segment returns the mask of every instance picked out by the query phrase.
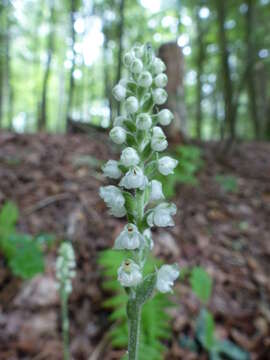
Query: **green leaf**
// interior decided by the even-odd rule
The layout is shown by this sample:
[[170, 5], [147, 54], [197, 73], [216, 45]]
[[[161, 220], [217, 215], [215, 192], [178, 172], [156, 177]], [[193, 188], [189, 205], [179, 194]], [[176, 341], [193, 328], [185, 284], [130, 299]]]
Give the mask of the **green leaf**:
[[214, 335], [215, 329], [215, 325], [213, 317], [213, 315], [205, 309], [202, 309], [197, 320], [196, 327], [196, 335], [201, 344], [205, 349], [209, 351], [215, 346], [216, 340]]
[[8, 203], [5, 203], [0, 212], [0, 237], [3, 234], [7, 235], [7, 233], [14, 231], [15, 226], [18, 219], [19, 214], [18, 209], [15, 203], [11, 202], [6, 202]]
[[44, 271], [44, 260], [43, 255], [39, 246], [35, 243], [31, 237], [27, 235], [14, 234], [10, 236], [10, 242], [12, 249], [9, 258], [9, 265], [14, 273], [16, 275], [26, 279], [30, 278]]
[[153, 273], [146, 276], [142, 283], [137, 286], [136, 293], [136, 299], [139, 304], [142, 305], [148, 300], [151, 298], [155, 289], [157, 278], [157, 277], [156, 273]]
[[136, 208], [136, 204], [135, 199], [130, 193], [126, 191], [122, 191], [122, 193], [125, 199], [125, 207], [128, 213], [132, 215], [134, 215], [134, 212]]
[[205, 270], [201, 267], [194, 267], [192, 270], [191, 274], [190, 281], [192, 288], [192, 290], [196, 295], [203, 303], [207, 303], [211, 296], [212, 288], [212, 280], [211, 278]]
[[236, 345], [232, 342], [228, 340], [223, 340], [225, 341], [219, 341], [218, 344], [219, 351], [224, 355], [233, 360], [248, 360], [250, 359], [250, 355], [245, 351], [241, 348]]

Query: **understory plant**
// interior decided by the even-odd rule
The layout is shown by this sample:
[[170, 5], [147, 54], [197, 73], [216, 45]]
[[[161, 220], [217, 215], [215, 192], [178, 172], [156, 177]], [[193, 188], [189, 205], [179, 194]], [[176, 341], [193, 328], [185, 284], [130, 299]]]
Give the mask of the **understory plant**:
[[[125, 308], [128, 298], [127, 294], [116, 278], [115, 275], [119, 266], [126, 256], [126, 252], [123, 251], [119, 252], [109, 249], [101, 252], [99, 258], [99, 264], [102, 269], [102, 274], [104, 278], [102, 286], [106, 292], [110, 292], [110, 297], [103, 302], [104, 308], [112, 310], [109, 318], [112, 323], [112, 326], [109, 332], [112, 346], [116, 348], [125, 349], [128, 343], [128, 326]], [[162, 341], [169, 341], [173, 335], [169, 324], [172, 314], [167, 310], [175, 305], [168, 294], [159, 293], [147, 302], [142, 309], [141, 327], [139, 353], [139, 360], [160, 360], [164, 359], [164, 355], [166, 348]], [[144, 267], [144, 274], [146, 275], [152, 272], [157, 267], [159, 267], [164, 263], [159, 259], [150, 256]], [[127, 359], [127, 354], [123, 359]]]
[[219, 339], [216, 333], [216, 327], [214, 317], [213, 315], [207, 307], [209, 301], [212, 293], [212, 279], [204, 269], [200, 267], [194, 267], [191, 272], [190, 279], [192, 290], [200, 301], [200, 311], [196, 321], [195, 332], [195, 339], [185, 335], [180, 335], [180, 345], [193, 351], [199, 353], [202, 349], [208, 353], [210, 360], [220, 360], [224, 359], [237, 360], [249, 360], [250, 358], [248, 353], [228, 339]]
[[75, 271], [76, 264], [74, 251], [71, 243], [67, 242], [63, 242], [60, 246], [58, 255], [56, 263], [56, 277], [58, 281], [58, 285], [59, 293], [61, 304], [61, 313], [62, 333], [63, 351], [63, 355], [64, 360], [70, 360], [69, 343], [69, 327], [68, 304], [68, 300], [70, 295], [72, 291], [72, 280], [75, 276], [76, 272]]
[[7, 261], [9, 267], [15, 275], [24, 279], [29, 279], [44, 271], [44, 249], [54, 241], [54, 236], [47, 234], [41, 234], [34, 237], [28, 234], [21, 233], [16, 230], [16, 225], [19, 215], [19, 210], [15, 203], [11, 202], [6, 202], [0, 210], [0, 250]]
[[118, 279], [128, 295], [127, 307], [128, 329], [128, 360], [138, 360], [141, 315], [142, 307], [158, 291], [162, 293], [171, 292], [174, 282], [179, 275], [179, 270], [176, 264], [163, 266], [144, 276], [144, 268], [150, 252], [153, 248], [153, 242], [151, 234], [151, 228], [156, 226], [161, 227], [174, 226], [173, 215], [177, 214], [175, 204], [167, 202], [162, 190], [162, 183], [155, 179], [156, 172], [166, 176], [172, 173], [178, 162], [169, 156], [159, 156], [169, 146], [166, 137], [161, 127], [169, 125], [173, 119], [173, 114], [167, 109], [158, 110], [157, 106], [165, 103], [168, 95], [164, 89], [168, 80], [164, 72], [166, 67], [162, 60], [155, 56], [150, 45], [137, 45], [124, 55], [124, 64], [127, 70], [127, 77], [121, 80], [113, 89], [113, 95], [121, 104], [122, 114], [114, 119], [114, 126], [110, 132], [110, 137], [115, 143], [123, 146], [119, 161], [109, 160], [103, 167], [104, 175], [116, 181], [116, 185], [110, 185], [100, 188], [100, 195], [108, 206], [112, 215], [120, 218], [126, 216], [128, 222], [114, 242], [114, 250], [127, 251], [127, 256], [118, 269]]

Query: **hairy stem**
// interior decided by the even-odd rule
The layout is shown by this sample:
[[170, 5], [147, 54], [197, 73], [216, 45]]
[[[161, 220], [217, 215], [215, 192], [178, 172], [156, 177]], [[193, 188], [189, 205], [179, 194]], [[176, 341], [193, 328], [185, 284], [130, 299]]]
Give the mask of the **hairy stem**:
[[68, 309], [68, 298], [65, 292], [62, 289], [61, 296], [61, 306], [62, 326], [62, 338], [63, 344], [64, 360], [68, 360], [70, 359], [69, 348], [69, 328]]
[[132, 305], [130, 305], [131, 301], [129, 301], [128, 308], [128, 321], [129, 329], [128, 350], [128, 359], [131, 360], [138, 360], [139, 346], [140, 329], [141, 311], [141, 306], [140, 306], [134, 301]]

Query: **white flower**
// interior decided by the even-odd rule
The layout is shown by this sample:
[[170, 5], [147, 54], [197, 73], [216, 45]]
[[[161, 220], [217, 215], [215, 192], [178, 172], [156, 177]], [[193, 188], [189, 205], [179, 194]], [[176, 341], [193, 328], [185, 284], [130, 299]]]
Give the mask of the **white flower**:
[[166, 176], [174, 173], [174, 170], [178, 163], [178, 161], [168, 156], [164, 156], [158, 160], [158, 169], [161, 174]]
[[67, 242], [63, 242], [60, 247], [59, 250], [59, 254], [56, 261], [56, 277], [59, 282], [58, 287], [65, 291], [66, 294], [70, 294], [72, 291], [72, 281], [71, 283], [72, 278], [74, 278], [76, 274], [75, 269], [76, 265], [75, 260], [75, 256], [73, 248], [71, 244]]
[[150, 115], [146, 113], [140, 113], [136, 118], [136, 127], [140, 130], [147, 130], [151, 128], [152, 124], [152, 120]]
[[125, 99], [126, 95], [126, 89], [123, 85], [119, 84], [117, 84], [112, 90], [113, 96], [114, 96], [116, 100], [121, 101]]
[[124, 104], [126, 112], [129, 114], [136, 113], [139, 107], [139, 104], [137, 98], [133, 96], [131, 96], [127, 98]]
[[126, 287], [130, 287], [137, 286], [142, 280], [142, 273], [141, 273], [139, 265], [138, 265], [133, 261], [128, 259], [123, 262], [118, 270], [118, 280], [121, 284], [122, 286]]
[[180, 273], [177, 265], [175, 264], [173, 265], [164, 265], [158, 270], [157, 275], [157, 280], [156, 287], [160, 292], [164, 293], [168, 292], [172, 292], [172, 286], [174, 285], [174, 281], [177, 279]]
[[136, 58], [136, 59], [133, 60], [130, 67], [130, 70], [134, 73], [138, 74], [142, 72], [143, 68], [143, 64], [141, 60]]
[[151, 229], [149, 228], [145, 230], [144, 229], [143, 236], [145, 237], [146, 241], [147, 242], [150, 249], [151, 250], [152, 250], [154, 245], [152, 237]]
[[114, 120], [113, 125], [116, 126], [123, 126], [124, 122], [126, 119], [126, 117], [124, 116], [117, 116]]
[[131, 224], [127, 224], [124, 228], [124, 229], [116, 239], [115, 242], [114, 249], [120, 250], [122, 249], [133, 250], [141, 247], [144, 243], [144, 239], [143, 235], [141, 235], [136, 226], [137, 225]]
[[124, 206], [120, 207], [111, 207], [109, 213], [114, 216], [118, 218], [120, 218], [126, 215], [126, 210]]
[[170, 203], [172, 204], [166, 203], [161, 203], [153, 209], [147, 217], [147, 222], [150, 227], [154, 226], [155, 225], [161, 227], [174, 226], [174, 222], [172, 218], [172, 216], [176, 214], [177, 209], [175, 205], [176, 204]]
[[162, 151], [166, 149], [168, 145], [168, 143], [166, 139], [166, 137], [163, 131], [160, 127], [154, 127], [151, 141], [151, 148], [155, 151]]
[[151, 73], [147, 71], [143, 71], [139, 76], [138, 81], [139, 86], [144, 87], [146, 88], [151, 86], [152, 82], [152, 77]]
[[144, 174], [141, 168], [140, 168], [136, 166], [136, 167], [130, 169], [121, 180], [119, 185], [124, 187], [127, 189], [134, 189], [138, 188], [142, 190], [145, 188], [148, 182], [148, 180], [146, 176]]
[[126, 133], [125, 129], [124, 129], [120, 126], [116, 126], [112, 128], [109, 134], [113, 142], [117, 144], [123, 144], [126, 140]]
[[155, 104], [160, 105], [164, 104], [167, 100], [168, 94], [167, 96], [167, 92], [164, 89], [160, 88], [156, 88], [158, 89], [153, 90], [153, 100]]
[[134, 59], [134, 57], [132, 53], [131, 52], [127, 52], [124, 56], [123, 61], [125, 66], [128, 67], [129, 67]]
[[121, 191], [118, 187], [111, 185], [108, 186], [100, 188], [100, 195], [101, 197], [110, 209], [111, 214], [117, 217], [121, 217], [125, 215], [126, 211], [124, 206], [125, 202], [125, 199]]
[[144, 46], [138, 45], [137, 45], [133, 47], [133, 51], [134, 55], [138, 58], [142, 58], [144, 54]]
[[164, 199], [164, 195], [162, 189], [162, 183], [156, 180], [152, 180], [150, 183], [150, 197], [149, 201], [156, 201]]
[[158, 120], [161, 125], [166, 126], [170, 124], [174, 117], [171, 111], [167, 109], [164, 109], [160, 111], [157, 116], [158, 116]]
[[162, 74], [158, 74], [155, 78], [154, 81], [156, 86], [160, 88], [166, 87], [166, 86], [168, 82], [168, 78], [166, 74], [160, 73]]
[[104, 173], [105, 176], [114, 179], [118, 179], [121, 177], [122, 173], [118, 166], [118, 162], [114, 160], [109, 160], [103, 167], [102, 169]]
[[162, 60], [156, 57], [155, 59], [154, 57], [152, 64], [152, 68], [155, 75], [156, 73], [156, 75], [161, 73], [166, 70], [166, 66]]
[[129, 167], [134, 166], [139, 164], [140, 160], [140, 158], [136, 150], [130, 147], [126, 147], [122, 152], [121, 157], [121, 162], [124, 166]]

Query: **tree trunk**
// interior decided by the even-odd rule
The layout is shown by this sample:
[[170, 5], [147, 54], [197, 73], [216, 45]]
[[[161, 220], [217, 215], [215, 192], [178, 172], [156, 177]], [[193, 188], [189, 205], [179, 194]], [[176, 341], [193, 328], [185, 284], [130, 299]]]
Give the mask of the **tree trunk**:
[[203, 118], [201, 102], [202, 104], [202, 82], [201, 78], [203, 73], [203, 65], [205, 57], [205, 49], [203, 41], [203, 31], [202, 26], [201, 19], [199, 15], [200, 7], [198, 7], [200, 6], [196, 7], [196, 20], [197, 42], [197, 52], [198, 50], [197, 59], [197, 72], [196, 95], [196, 134], [197, 138], [201, 139], [202, 123], [202, 116]]
[[220, 56], [222, 68], [223, 78], [223, 92], [225, 107], [225, 125], [229, 130], [230, 138], [234, 140], [236, 133], [236, 112], [234, 108], [233, 99], [233, 88], [232, 84], [230, 68], [229, 63], [229, 55], [227, 43], [225, 24], [226, 12], [226, 2], [223, 0], [216, 0], [217, 14], [218, 19], [219, 35], [219, 40]]
[[4, 54], [5, 42], [5, 37], [4, 35], [5, 29], [3, 25], [1, 25], [5, 23], [4, 18], [4, 4], [0, 2], [0, 21], [1, 19], [0, 26], [0, 128], [3, 123], [3, 119], [4, 111], [3, 113], [4, 99], [4, 74], [5, 58]]
[[48, 37], [47, 48], [47, 58], [43, 80], [42, 86], [41, 105], [40, 114], [38, 124], [38, 130], [44, 130], [46, 129], [47, 117], [47, 96], [48, 86], [51, 69], [51, 65], [52, 57], [54, 49], [54, 31], [55, 15], [54, 0], [50, 0], [50, 29]]
[[[118, 83], [119, 82], [121, 78], [122, 68], [122, 63], [123, 47], [123, 43], [124, 23], [124, 16], [125, 0], [121, 0], [120, 2], [119, 9], [119, 19], [118, 40], [119, 44], [118, 57], [118, 63], [117, 70], [116, 83]], [[119, 115], [120, 111], [120, 102], [117, 102], [117, 115]]]
[[255, 81], [254, 76], [254, 66], [256, 54], [256, 50], [254, 47], [253, 35], [254, 29], [254, 0], [247, 0], [247, 4], [248, 8], [246, 15], [246, 33], [247, 55], [248, 68], [247, 75], [247, 82], [249, 103], [250, 117], [252, 121], [255, 135], [256, 139], [260, 138], [260, 126], [257, 108], [257, 98]]
[[108, 102], [110, 113], [110, 122], [112, 122], [113, 114], [113, 107], [112, 103], [113, 103], [111, 92], [111, 83], [108, 68], [107, 61], [108, 41], [108, 33], [105, 23], [103, 26], [104, 39], [103, 48], [103, 68], [104, 94], [104, 98], [108, 100]]
[[75, 39], [76, 35], [74, 26], [75, 20], [75, 15], [76, 7], [75, 0], [71, 0], [70, 21], [71, 39], [72, 59], [72, 65], [70, 70], [69, 79], [69, 89], [68, 96], [67, 111], [67, 115], [66, 119], [67, 125], [70, 118], [70, 114], [72, 110], [73, 104], [74, 92], [75, 86], [75, 82], [74, 75], [76, 55], [74, 47], [76, 38]]

